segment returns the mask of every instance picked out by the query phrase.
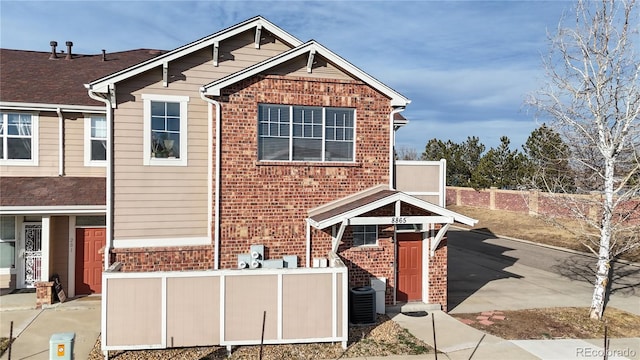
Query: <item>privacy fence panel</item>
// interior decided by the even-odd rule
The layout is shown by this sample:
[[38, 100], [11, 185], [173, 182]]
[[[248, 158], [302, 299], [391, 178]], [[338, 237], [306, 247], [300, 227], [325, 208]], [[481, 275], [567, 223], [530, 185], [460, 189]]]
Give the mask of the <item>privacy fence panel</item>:
[[348, 331], [348, 307], [347, 268], [338, 260], [336, 267], [321, 268], [198, 271], [178, 272], [107, 272], [103, 274], [103, 303], [102, 342], [103, 350], [118, 350], [220, 345], [224, 346], [260, 344], [264, 324], [264, 344], [331, 342], [340, 342], [346, 347]]

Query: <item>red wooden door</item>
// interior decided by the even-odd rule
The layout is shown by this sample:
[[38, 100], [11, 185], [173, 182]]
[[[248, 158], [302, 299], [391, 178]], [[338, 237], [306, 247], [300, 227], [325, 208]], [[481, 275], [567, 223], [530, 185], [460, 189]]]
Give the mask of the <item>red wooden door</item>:
[[397, 233], [398, 247], [398, 273], [397, 300], [401, 302], [414, 301], [422, 300], [422, 233]]
[[76, 257], [75, 290], [75, 295], [97, 294], [101, 293], [101, 280], [103, 260], [100, 250], [104, 247], [106, 238], [106, 232], [104, 228], [84, 228], [80, 229], [76, 229]]

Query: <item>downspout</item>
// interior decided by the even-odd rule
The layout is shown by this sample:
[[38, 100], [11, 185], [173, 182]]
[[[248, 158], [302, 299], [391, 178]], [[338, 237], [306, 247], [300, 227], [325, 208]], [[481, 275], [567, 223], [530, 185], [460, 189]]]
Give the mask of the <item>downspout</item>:
[[58, 123], [59, 139], [59, 151], [58, 176], [64, 176], [64, 138], [64, 120], [61, 108], [56, 108], [56, 112], [58, 115], [59, 125]]
[[91, 88], [88, 88], [88, 93], [89, 97], [105, 104], [106, 108], [107, 138], [107, 147], [106, 151], [107, 155], [106, 182], [106, 238], [104, 252], [104, 270], [108, 270], [110, 266], [110, 253], [112, 244], [113, 232], [112, 193], [112, 185], [113, 181], [112, 170], [113, 165], [112, 160], [112, 120], [111, 101], [107, 98], [102, 97], [93, 92]]
[[[221, 170], [221, 104], [217, 101], [205, 96], [204, 92], [204, 88], [200, 88], [200, 95], [201, 99], [210, 104], [214, 105], [216, 109], [216, 131], [216, 141], [215, 146], [216, 150], [215, 159], [215, 188], [213, 198], [214, 196], [214, 216], [215, 220], [214, 224], [214, 268], [215, 270], [219, 269], [220, 229], [220, 192], [221, 180], [220, 176]], [[208, 151], [210, 160], [213, 155], [211, 140], [213, 136], [212, 121], [211, 116], [209, 116], [208, 133], [209, 149]], [[209, 172], [208, 179], [209, 194], [213, 182], [211, 165], [212, 161], [208, 161]], [[211, 196], [209, 196], [209, 205], [211, 202]], [[208, 219], [212, 219], [210, 215]], [[210, 109], [208, 114], [211, 114]], [[209, 230], [211, 227], [209, 224]]]
[[389, 177], [389, 189], [394, 191], [395, 187], [395, 138], [394, 119], [394, 115], [401, 112], [405, 110], [405, 107], [396, 107], [390, 112], [389, 119], [389, 142], [390, 146], [389, 153], [389, 164], [390, 168]]

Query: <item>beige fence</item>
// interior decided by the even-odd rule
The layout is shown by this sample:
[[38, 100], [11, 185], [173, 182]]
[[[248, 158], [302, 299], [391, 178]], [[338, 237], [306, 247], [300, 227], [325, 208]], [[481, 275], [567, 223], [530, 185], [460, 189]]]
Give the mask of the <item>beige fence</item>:
[[337, 258], [330, 268], [271, 269], [168, 272], [103, 272], [102, 337], [102, 350], [158, 349], [171, 347], [212, 346], [256, 345], [261, 343], [263, 324], [264, 320], [264, 344], [340, 342], [345, 349], [348, 337], [348, 284], [347, 267]]

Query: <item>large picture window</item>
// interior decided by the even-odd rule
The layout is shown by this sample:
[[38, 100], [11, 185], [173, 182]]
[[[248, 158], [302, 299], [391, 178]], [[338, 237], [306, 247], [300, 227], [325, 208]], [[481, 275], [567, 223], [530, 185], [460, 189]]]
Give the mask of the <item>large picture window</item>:
[[145, 132], [144, 147], [144, 165], [170, 165], [187, 166], [187, 104], [190, 98], [183, 96], [143, 95], [144, 105], [144, 128]]
[[346, 108], [272, 105], [274, 104], [260, 104], [258, 111], [258, 154], [259, 160], [274, 160], [285, 161], [350, 162], [354, 160], [355, 126], [355, 110]]
[[19, 113], [0, 113], [0, 135], [1, 139], [0, 154], [0, 161], [5, 164], [26, 165], [37, 165], [37, 117], [31, 114]]

